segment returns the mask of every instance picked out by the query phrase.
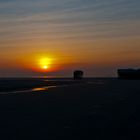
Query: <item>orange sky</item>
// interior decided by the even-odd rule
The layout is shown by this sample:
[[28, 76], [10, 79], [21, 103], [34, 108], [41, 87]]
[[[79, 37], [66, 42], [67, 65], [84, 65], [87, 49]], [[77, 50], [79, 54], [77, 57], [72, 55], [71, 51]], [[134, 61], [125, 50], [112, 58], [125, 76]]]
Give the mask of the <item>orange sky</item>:
[[[86, 71], [87, 76], [93, 75], [101, 76], [99, 75], [106, 76], [115, 74], [116, 68], [123, 67], [139, 67], [139, 62], [140, 58], [139, 51], [139, 45], [140, 43], [139, 38], [112, 38], [108, 39], [99, 39], [88, 42], [82, 41], [82, 40], [78, 42], [65, 42], [47, 43], [42, 44], [42, 42], [29, 42], [21, 45], [16, 45], [21, 47], [19, 48], [21, 49], [16, 48], [12, 48], [8, 51], [4, 49], [0, 54], [0, 58], [1, 60], [0, 64], [0, 68], [5, 68], [10, 74], [10, 69], [14, 69], [14, 75], [18, 70], [20, 76], [20, 72], [21, 70], [21, 74], [25, 72], [23, 71], [22, 73], [21, 69], [32, 72], [34, 74], [32, 75], [37, 75], [41, 73], [44, 74], [49, 73], [49, 75], [52, 75], [57, 72], [60, 71], [66, 72], [66, 76], [75, 69], [82, 69]], [[44, 64], [40, 64], [41, 59], [47, 59], [51, 59], [51, 61], [47, 70], [42, 69], [43, 65]], [[96, 69], [100, 69], [103, 73], [97, 71]], [[136, 45], [132, 48], [131, 44], [135, 44]], [[46, 47], [45, 49], [45, 46], [53, 46], [48, 48]], [[107, 67], [109, 72], [105, 72]], [[73, 47], [72, 48], [69, 46], [76, 46], [75, 48]], [[94, 69], [96, 70], [95, 75], [94, 73]], [[36, 45], [42, 47], [35, 47]], [[94, 47], [94, 49], [91, 48]], [[111, 74], [108, 73], [111, 72]], [[22, 45], [24, 46], [23, 48]]]
[[[75, 2], [71, 0], [68, 0], [68, 2], [62, 1], [57, 2], [53, 0], [48, 0], [47, 4], [44, 0], [39, 2], [30, 0], [23, 3], [15, 0], [11, 2], [5, 2], [1, 3], [0, 26], [0, 77], [19, 76], [17, 77], [28, 76], [42, 76], [46, 75], [51, 76], [60, 76], [67, 77], [71, 76], [74, 69], [81, 69], [85, 71], [86, 76], [91, 76], [95, 77], [102, 76], [116, 76], [116, 68], [140, 68], [140, 34], [139, 27], [140, 23], [139, 6], [139, 2], [132, 3], [120, 0], [118, 1], [109, 0], [100, 2], [87, 0], [84, 4], [82, 0]], [[41, 59], [49, 59], [52, 61], [41, 64]], [[7, 8], [10, 12], [4, 10]], [[43, 69], [43, 67], [48, 67], [47, 69]], [[28, 11], [32, 8], [32, 12]], [[14, 3], [17, 6], [13, 6]]]

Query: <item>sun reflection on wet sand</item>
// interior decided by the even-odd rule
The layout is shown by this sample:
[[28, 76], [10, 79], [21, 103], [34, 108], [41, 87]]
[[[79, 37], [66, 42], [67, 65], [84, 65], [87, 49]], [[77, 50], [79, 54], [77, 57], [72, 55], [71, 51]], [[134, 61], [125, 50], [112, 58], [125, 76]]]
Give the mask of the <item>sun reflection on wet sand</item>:
[[47, 86], [49, 87], [44, 87], [34, 88], [30, 91], [42, 91], [47, 90], [51, 88], [56, 88], [58, 86]]
[[49, 88], [43, 88], [45, 87], [41, 88], [33, 88], [32, 91], [38, 91], [47, 90]]

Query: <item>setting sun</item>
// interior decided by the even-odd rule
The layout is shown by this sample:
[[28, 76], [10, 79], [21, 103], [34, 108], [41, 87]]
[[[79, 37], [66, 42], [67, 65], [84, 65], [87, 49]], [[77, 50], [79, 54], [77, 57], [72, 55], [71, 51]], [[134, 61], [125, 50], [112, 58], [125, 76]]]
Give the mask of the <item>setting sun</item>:
[[52, 60], [53, 59], [49, 58], [44, 57], [44, 58], [39, 59], [39, 64], [41, 69], [48, 70], [49, 69], [51, 64], [52, 64]]
[[50, 67], [45, 65], [41, 68], [46, 69], [48, 69]]

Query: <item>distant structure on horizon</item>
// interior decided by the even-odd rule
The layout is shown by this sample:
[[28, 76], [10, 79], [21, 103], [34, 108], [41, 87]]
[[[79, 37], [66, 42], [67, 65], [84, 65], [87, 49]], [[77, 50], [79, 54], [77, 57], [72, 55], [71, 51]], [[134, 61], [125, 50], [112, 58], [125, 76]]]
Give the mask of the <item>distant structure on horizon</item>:
[[80, 70], [75, 70], [74, 73], [74, 79], [77, 80], [83, 79], [84, 72]]
[[118, 78], [123, 79], [140, 79], [140, 69], [118, 69]]

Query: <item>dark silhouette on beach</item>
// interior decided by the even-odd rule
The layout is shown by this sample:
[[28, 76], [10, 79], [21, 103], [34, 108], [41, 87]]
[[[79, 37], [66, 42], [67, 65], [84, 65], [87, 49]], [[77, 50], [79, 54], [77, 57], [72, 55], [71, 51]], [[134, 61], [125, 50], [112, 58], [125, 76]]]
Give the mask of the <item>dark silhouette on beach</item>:
[[121, 79], [140, 79], [140, 69], [118, 69], [118, 77]]
[[74, 70], [74, 79], [76, 80], [83, 79], [84, 72], [80, 70], [76, 70], [75, 72]]

